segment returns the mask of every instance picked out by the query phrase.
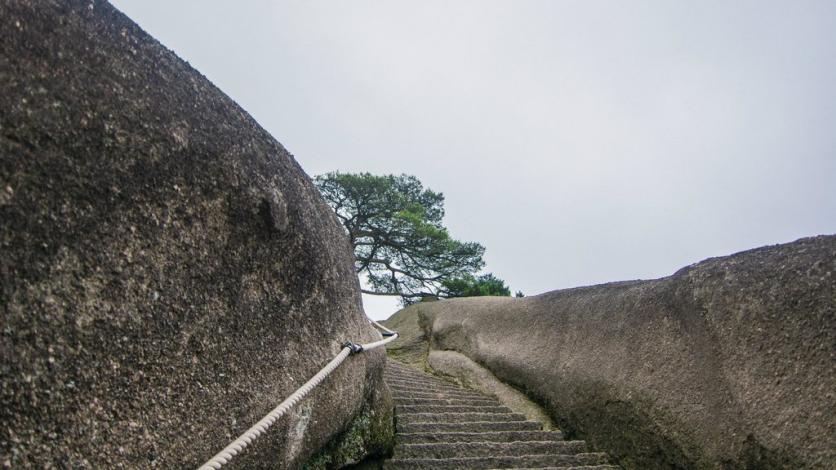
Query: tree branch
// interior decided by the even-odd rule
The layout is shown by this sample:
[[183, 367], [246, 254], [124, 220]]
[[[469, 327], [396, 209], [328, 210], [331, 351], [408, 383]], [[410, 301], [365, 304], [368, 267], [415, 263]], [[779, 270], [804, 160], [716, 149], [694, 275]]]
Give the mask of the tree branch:
[[364, 289], [361, 289], [361, 293], [372, 295], [391, 296], [395, 296], [413, 298], [420, 298], [430, 296], [434, 296], [431, 294], [423, 293], [407, 294], [395, 292], [380, 292], [372, 291]]

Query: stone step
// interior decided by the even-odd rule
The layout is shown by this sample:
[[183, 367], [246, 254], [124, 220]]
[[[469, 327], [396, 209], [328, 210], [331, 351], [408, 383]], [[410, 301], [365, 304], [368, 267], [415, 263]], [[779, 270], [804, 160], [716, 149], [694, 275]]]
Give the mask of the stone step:
[[420, 380], [431, 380], [447, 382], [451, 382], [453, 381], [446, 377], [436, 376], [428, 373], [418, 372], [387, 371], [384, 374], [384, 378], [406, 379], [409, 380], [415, 379]]
[[408, 444], [398, 444], [394, 451], [394, 458], [399, 459], [421, 458], [426, 459], [439, 459], [465, 457], [489, 457], [552, 454], [560, 454], [565, 455], [582, 453], [586, 451], [586, 445], [584, 441], [523, 441], [521, 442], [455, 442]]
[[435, 392], [413, 391], [390, 389], [394, 398], [415, 398], [438, 399], [449, 399], [472, 400], [484, 400], [486, 396], [472, 393], [454, 392]]
[[[492, 400], [483, 396], [465, 396], [461, 395], [418, 391], [416, 392], [402, 392], [393, 390], [392, 395], [393, 399], [403, 404], [404, 400], [426, 400], [454, 402], [458, 404], [466, 405], [470, 404], [477, 405], [483, 405], [487, 400]], [[491, 403], [495, 406], [502, 406], [494, 399]]]
[[394, 403], [397, 405], [463, 405], [486, 406], [501, 406], [499, 401], [493, 398], [484, 397], [477, 399], [443, 398], [421, 398], [393, 397]]
[[397, 414], [397, 419], [398, 423], [406, 424], [421, 423], [452, 423], [475, 422], [523, 422], [527, 419], [524, 415], [517, 413], [488, 413], [467, 412], [463, 413], [425, 413]]
[[384, 375], [384, 379], [387, 383], [404, 384], [416, 384], [430, 386], [444, 386], [458, 388], [463, 388], [461, 384], [450, 381], [429, 376], [417, 376], [413, 377], [405, 376]]
[[497, 422], [486, 421], [476, 422], [443, 422], [403, 423], [399, 418], [395, 430], [399, 433], [425, 433], [448, 432], [475, 432], [518, 431], [541, 430], [542, 426], [539, 422], [533, 421], [519, 421]]
[[409, 378], [430, 379], [434, 379], [438, 378], [430, 374], [416, 371], [388, 370], [384, 372], [384, 378]]
[[479, 392], [472, 390], [461, 388], [456, 388], [444, 386], [434, 386], [412, 385], [393, 385], [392, 383], [388, 383], [390, 390], [401, 392], [426, 392], [450, 394], [480, 394]]
[[431, 378], [436, 379], [441, 378], [429, 373], [423, 372], [415, 370], [388, 370], [388, 369], [384, 371], [384, 377], [397, 377], [420, 378]]
[[557, 431], [486, 431], [484, 432], [446, 432], [424, 433], [400, 433], [396, 435], [397, 442], [406, 444], [419, 443], [446, 442], [508, 442], [531, 441], [563, 441], [563, 436], [561, 432]]
[[473, 391], [455, 384], [440, 382], [418, 381], [385, 379], [385, 381], [390, 387], [413, 388], [411, 389], [426, 388], [452, 390], [462, 390]]
[[571, 455], [540, 454], [534, 455], [481, 457], [466, 457], [435, 459], [392, 459], [384, 463], [383, 470], [398, 470], [447, 469], [468, 469], [479, 470], [484, 469], [562, 467], [572, 467], [605, 464], [607, 460], [606, 454], [600, 453], [582, 453]]
[[383, 374], [385, 379], [406, 380], [415, 380], [434, 381], [446, 383], [454, 383], [454, 381], [447, 378], [421, 373], [420, 372], [414, 373], [392, 373], [388, 372]]
[[540, 422], [528, 420], [503, 405], [495, 398], [444, 380], [410, 367], [390, 362], [384, 377], [394, 399], [397, 427], [395, 457], [385, 462], [383, 468], [388, 470], [423, 469], [496, 469], [563, 470], [613, 470], [619, 467], [607, 465], [607, 455], [600, 453], [587, 453], [585, 441], [565, 441], [560, 431], [543, 431]]
[[409, 365], [403, 364], [398, 362], [388, 361], [386, 369], [388, 371], [395, 371], [418, 372], [424, 372], [419, 369]]
[[415, 381], [437, 383], [458, 386], [460, 385], [453, 381], [447, 379], [419, 373], [420, 374], [384, 374], [384, 380], [407, 381]]
[[385, 382], [391, 386], [414, 387], [423, 387], [446, 388], [460, 390], [467, 389], [460, 385], [452, 383], [433, 380], [394, 379], [388, 378], [384, 378]]
[[[619, 467], [614, 465], [583, 465], [581, 466], [569, 466], [551, 467], [553, 466], [545, 467], [537, 467], [517, 468], [513, 470], [623, 470]], [[490, 469], [493, 470], [506, 470], [504, 469]]]
[[512, 413], [513, 411], [507, 407], [493, 404], [487, 405], [453, 405], [449, 404], [437, 405], [420, 404], [400, 405], [396, 405], [396, 413], [402, 413], [406, 414], [413, 413], [457, 413], [468, 412], [491, 413]]
[[432, 375], [415, 369], [411, 369], [407, 370], [403, 369], [386, 369], [384, 372], [384, 377], [432, 377]]

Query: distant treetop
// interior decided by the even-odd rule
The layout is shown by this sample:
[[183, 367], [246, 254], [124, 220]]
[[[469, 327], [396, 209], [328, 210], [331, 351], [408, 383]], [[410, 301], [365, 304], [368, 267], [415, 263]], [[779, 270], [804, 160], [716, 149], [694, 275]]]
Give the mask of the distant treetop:
[[474, 276], [484, 265], [483, 256], [485, 249], [480, 243], [460, 241], [452, 238], [442, 223], [444, 195], [425, 188], [415, 175], [386, 175], [380, 176], [364, 173], [357, 174], [334, 172], [315, 177], [315, 183], [346, 229], [355, 252], [357, 274], [365, 274], [369, 289], [362, 289], [367, 294], [400, 296], [403, 304], [409, 304], [428, 296], [443, 298], [478, 295], [510, 295], [510, 290], [492, 274]]

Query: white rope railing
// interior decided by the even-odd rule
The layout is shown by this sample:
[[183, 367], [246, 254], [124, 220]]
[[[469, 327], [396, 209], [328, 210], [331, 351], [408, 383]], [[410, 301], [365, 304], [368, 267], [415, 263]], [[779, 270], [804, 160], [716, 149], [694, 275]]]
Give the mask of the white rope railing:
[[376, 321], [368, 320], [373, 324], [384, 331], [384, 339], [366, 344], [355, 344], [348, 341], [336, 356], [309, 380], [254, 425], [201, 466], [198, 470], [217, 470], [229, 462], [257, 438], [265, 432], [282, 416], [302, 399], [340, 365], [349, 355], [375, 349], [397, 339], [398, 333], [390, 330]]
[[369, 319], [370, 322], [377, 327], [387, 333], [387, 334], [383, 336], [387, 336], [398, 335], [398, 333], [387, 328], [381, 324], [373, 320]]

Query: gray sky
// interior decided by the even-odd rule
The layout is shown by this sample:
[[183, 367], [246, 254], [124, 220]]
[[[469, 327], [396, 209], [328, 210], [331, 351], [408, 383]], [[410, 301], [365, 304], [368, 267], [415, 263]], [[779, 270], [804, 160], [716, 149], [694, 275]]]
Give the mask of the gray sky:
[[[312, 176], [332, 170], [416, 174], [428, 187], [446, 194], [446, 224], [455, 238], [482, 242], [487, 247], [487, 269], [527, 294], [617, 280], [662, 277], [698, 260], [836, 230], [836, 1], [486, 1], [225, 1], [118, 0], [114, 4], [225, 91], [272, 133]], [[373, 318], [386, 318], [398, 308], [392, 298], [367, 300], [366, 311]]]

